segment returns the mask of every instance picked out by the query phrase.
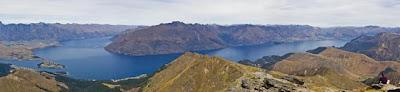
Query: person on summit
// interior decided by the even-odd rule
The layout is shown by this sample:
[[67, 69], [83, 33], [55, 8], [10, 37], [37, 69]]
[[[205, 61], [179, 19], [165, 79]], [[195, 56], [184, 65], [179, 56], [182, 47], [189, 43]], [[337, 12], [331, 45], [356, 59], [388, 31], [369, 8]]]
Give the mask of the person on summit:
[[381, 76], [379, 79], [379, 83], [386, 84], [388, 84], [388, 80], [387, 77], [386, 78], [383, 72], [382, 71]]

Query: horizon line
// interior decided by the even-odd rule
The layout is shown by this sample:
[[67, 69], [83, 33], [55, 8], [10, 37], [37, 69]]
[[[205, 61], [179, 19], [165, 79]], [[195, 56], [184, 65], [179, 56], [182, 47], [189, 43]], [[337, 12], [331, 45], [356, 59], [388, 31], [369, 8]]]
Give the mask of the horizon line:
[[65, 25], [70, 24], [87, 25], [116, 25], [133, 26], [154, 26], [158, 25], [171, 23], [176, 22], [180, 22], [186, 24], [193, 24], [210, 25], [215, 25], [226, 26], [243, 25], [256, 25], [265, 26], [282, 25], [297, 25], [308, 26], [324, 28], [344, 27], [368, 27], [372, 26], [373, 27], [390, 28], [399, 28], [400, 26], [391, 26], [373, 25], [368, 24], [362, 25], [339, 25], [321, 26], [317, 26], [310, 24], [300, 24], [302, 23], [297, 24], [293, 23], [281, 24], [268, 23], [264, 24], [256, 23], [237, 23], [225, 24], [211, 23], [207, 23], [189, 22], [176, 21], [164, 22], [160, 22], [162, 23], [148, 25], [144, 24], [126, 24], [108, 23], [87, 23], [69, 22], [44, 22], [40, 21], [36, 22], [5, 22], [0, 20], [0, 23], [7, 25], [12, 24], [38, 24], [42, 23], [49, 24], [61, 24]]

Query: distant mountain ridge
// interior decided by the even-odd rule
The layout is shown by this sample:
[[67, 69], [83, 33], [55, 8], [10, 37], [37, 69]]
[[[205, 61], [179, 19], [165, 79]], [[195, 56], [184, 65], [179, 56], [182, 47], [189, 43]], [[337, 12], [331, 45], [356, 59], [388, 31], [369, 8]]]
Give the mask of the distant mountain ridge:
[[379, 33], [386, 32], [392, 32], [399, 33], [400, 31], [400, 27], [385, 27], [373, 26], [355, 27], [349, 26], [347, 27], [335, 27], [321, 28], [321, 30], [323, 30], [321, 34], [322, 35], [325, 37], [331, 37], [335, 39], [343, 39], [350, 40], [362, 35], [375, 35]]
[[133, 29], [137, 27], [137, 26], [121, 25], [117, 25], [95, 24], [70, 24], [48, 23], [42, 23], [20, 24], [2, 24], [0, 21], [0, 40], [5, 41], [18, 41], [25, 40], [23, 41], [36, 40], [56, 40], [60, 41], [77, 39], [81, 39], [97, 37], [111, 36], [119, 33], [120, 32], [124, 31], [127, 29]]
[[128, 31], [115, 37], [114, 41], [105, 48], [107, 51], [115, 53], [135, 56], [163, 54], [180, 53], [187, 51], [193, 51], [217, 49], [235, 46], [255, 45], [273, 42], [289, 42], [298, 41], [321, 40], [335, 39], [348, 40], [363, 34], [375, 34], [379, 32], [400, 32], [400, 28], [393, 28], [373, 27], [369, 26], [365, 27], [339, 27], [323, 28], [304, 25], [252, 25], [248, 24], [238, 25], [230, 25], [226, 26], [218, 25], [196, 24], [188, 24], [177, 21], [170, 23], [165, 23], [153, 26], [134, 31]]
[[345, 45], [341, 48], [348, 51], [350, 51], [364, 54], [377, 60], [383, 61], [388, 60], [400, 61], [400, 34], [387, 32], [383, 32], [385, 33], [380, 33], [374, 36], [363, 35], [358, 37]]

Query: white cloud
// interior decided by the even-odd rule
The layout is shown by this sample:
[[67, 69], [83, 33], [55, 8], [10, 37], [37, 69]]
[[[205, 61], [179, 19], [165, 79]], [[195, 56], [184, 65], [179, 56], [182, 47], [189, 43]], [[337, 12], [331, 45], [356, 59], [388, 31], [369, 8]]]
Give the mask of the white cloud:
[[206, 23], [229, 24], [240, 24], [244, 23], [259, 24], [308, 24], [318, 26], [347, 26], [352, 25], [356, 26], [369, 25], [394, 26], [399, 26], [400, 0], [0, 0], [0, 20], [6, 22], [37, 22], [41, 21], [46, 22], [66, 22], [89, 23], [131, 24], [141, 24], [152, 25], [164, 22], [168, 22], [176, 20], [193, 23]]

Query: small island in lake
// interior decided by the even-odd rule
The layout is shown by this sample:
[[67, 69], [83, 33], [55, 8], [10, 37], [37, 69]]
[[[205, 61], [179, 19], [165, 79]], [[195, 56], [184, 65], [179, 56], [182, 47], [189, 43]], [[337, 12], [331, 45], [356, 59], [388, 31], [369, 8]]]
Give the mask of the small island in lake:
[[65, 68], [65, 65], [59, 64], [53, 61], [47, 59], [43, 59], [41, 62], [41, 63], [38, 64], [39, 69], [40, 68], [44, 68], [57, 69], [61, 69]]

